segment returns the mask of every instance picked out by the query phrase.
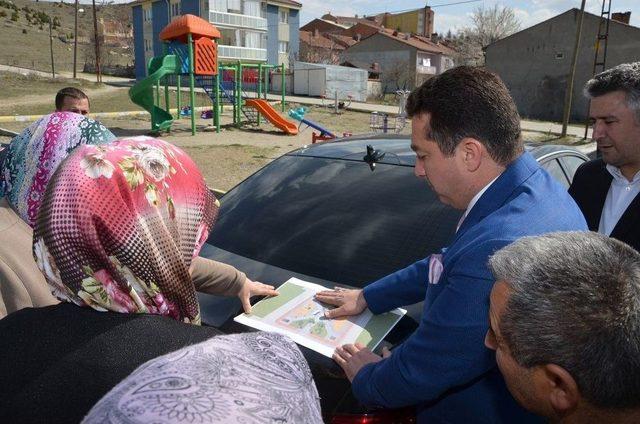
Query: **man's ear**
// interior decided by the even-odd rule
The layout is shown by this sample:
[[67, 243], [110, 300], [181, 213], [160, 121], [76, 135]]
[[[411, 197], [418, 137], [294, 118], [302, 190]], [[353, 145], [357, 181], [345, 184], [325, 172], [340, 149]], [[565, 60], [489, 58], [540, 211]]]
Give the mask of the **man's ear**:
[[485, 150], [484, 146], [477, 140], [473, 138], [468, 137], [461, 140], [458, 146], [459, 151], [462, 156], [461, 157], [466, 167], [469, 172], [474, 172], [481, 166], [483, 154]]
[[573, 411], [577, 407], [581, 397], [579, 389], [576, 382], [569, 372], [557, 365], [553, 364], [547, 364], [541, 367], [542, 374], [540, 377], [544, 379], [543, 386], [546, 393], [548, 393], [548, 402], [555, 411], [557, 415], [561, 417]]

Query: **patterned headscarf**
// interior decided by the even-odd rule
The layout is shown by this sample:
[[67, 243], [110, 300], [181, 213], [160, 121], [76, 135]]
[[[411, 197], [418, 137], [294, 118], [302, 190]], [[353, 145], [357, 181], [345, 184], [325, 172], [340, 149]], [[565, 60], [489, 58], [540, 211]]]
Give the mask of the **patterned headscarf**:
[[201, 173], [187, 154], [169, 143], [148, 137], [135, 137], [100, 146], [82, 146], [72, 153], [53, 175], [45, 194], [34, 232], [34, 257], [57, 298], [102, 311], [107, 310], [124, 313], [145, 313], [166, 315], [179, 320], [196, 324], [200, 323], [199, 306], [188, 268], [206, 240], [217, 215], [219, 203], [207, 188]]
[[84, 144], [103, 144], [114, 140], [115, 136], [99, 122], [76, 113], [66, 112], [56, 112], [39, 119], [12, 140], [9, 146], [0, 176], [0, 196], [6, 196], [8, 201], [23, 220], [33, 228], [43, 195], [51, 176], [59, 164], [76, 146]]

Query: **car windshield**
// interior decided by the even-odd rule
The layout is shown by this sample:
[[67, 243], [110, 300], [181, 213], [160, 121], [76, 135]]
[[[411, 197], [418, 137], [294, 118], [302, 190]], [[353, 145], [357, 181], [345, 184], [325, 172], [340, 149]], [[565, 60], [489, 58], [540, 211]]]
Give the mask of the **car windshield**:
[[413, 168], [406, 166], [378, 164], [373, 173], [365, 162], [292, 155], [286, 155], [268, 165], [228, 193], [223, 198], [219, 218], [208, 241], [212, 245], [242, 256], [264, 263], [329, 281], [360, 287], [423, 258], [449, 243], [461, 213], [440, 203], [424, 181], [413, 176]]

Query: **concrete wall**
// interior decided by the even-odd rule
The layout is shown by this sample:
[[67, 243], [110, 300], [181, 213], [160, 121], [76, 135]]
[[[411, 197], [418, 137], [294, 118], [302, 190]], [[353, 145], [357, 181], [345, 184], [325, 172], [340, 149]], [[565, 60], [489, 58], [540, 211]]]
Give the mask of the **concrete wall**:
[[381, 96], [382, 94], [382, 85], [380, 81], [374, 80], [368, 80], [367, 85], [367, 97], [370, 98], [377, 98]]
[[394, 14], [389, 14], [385, 15], [383, 23], [386, 28], [395, 29], [399, 30], [400, 32], [415, 33], [421, 35], [430, 36], [433, 31], [433, 20], [434, 12], [429, 8], [425, 7], [425, 8]]
[[[367, 63], [378, 63], [382, 74], [383, 85], [387, 92], [395, 92], [398, 87], [394, 84], [390, 84], [388, 79], [391, 72], [405, 65], [411, 68], [411, 71], [415, 72], [416, 56], [416, 49], [403, 43], [399, 42], [380, 34], [375, 34], [350, 47], [343, 52], [342, 57], [343, 62], [352, 60]], [[410, 89], [415, 88], [412, 86], [406, 88]]]
[[132, 8], [133, 35], [134, 37], [134, 56], [135, 76], [137, 80], [143, 79], [146, 74], [146, 69], [144, 45], [143, 23], [142, 8], [141, 4]]
[[[505, 82], [515, 100], [521, 115], [527, 118], [558, 121], [562, 120], [565, 89], [570, 68], [579, 12], [576, 8], [497, 42], [486, 48], [486, 66], [499, 75]], [[588, 103], [582, 94], [583, 85], [592, 75], [599, 16], [585, 13], [574, 84], [571, 120], [581, 122], [586, 120]], [[612, 21], [610, 25], [608, 43], [606, 67], [610, 68], [621, 63], [637, 61], [639, 57], [640, 29]]]

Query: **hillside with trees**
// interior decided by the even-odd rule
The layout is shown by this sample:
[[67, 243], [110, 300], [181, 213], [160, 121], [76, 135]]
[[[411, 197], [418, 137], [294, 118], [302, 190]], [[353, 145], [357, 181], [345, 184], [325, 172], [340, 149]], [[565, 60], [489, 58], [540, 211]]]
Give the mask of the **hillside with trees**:
[[[51, 72], [51, 59], [49, 35], [49, 23], [51, 23], [54, 62], [56, 71], [73, 71], [74, 23], [75, 3], [68, 1], [51, 2], [23, 0], [0, 0], [0, 64]], [[78, 16], [78, 33], [77, 70], [82, 71], [84, 64], [95, 62], [93, 12], [92, 4], [80, 4]], [[114, 4], [104, 1], [96, 1], [97, 16], [102, 28], [110, 28], [117, 25], [121, 32], [131, 31], [131, 7], [125, 4]], [[108, 40], [101, 48], [101, 63], [105, 65], [120, 65], [124, 66], [133, 64], [133, 40], [129, 37], [123, 37], [117, 42], [113, 42], [113, 37], [104, 37]]]

